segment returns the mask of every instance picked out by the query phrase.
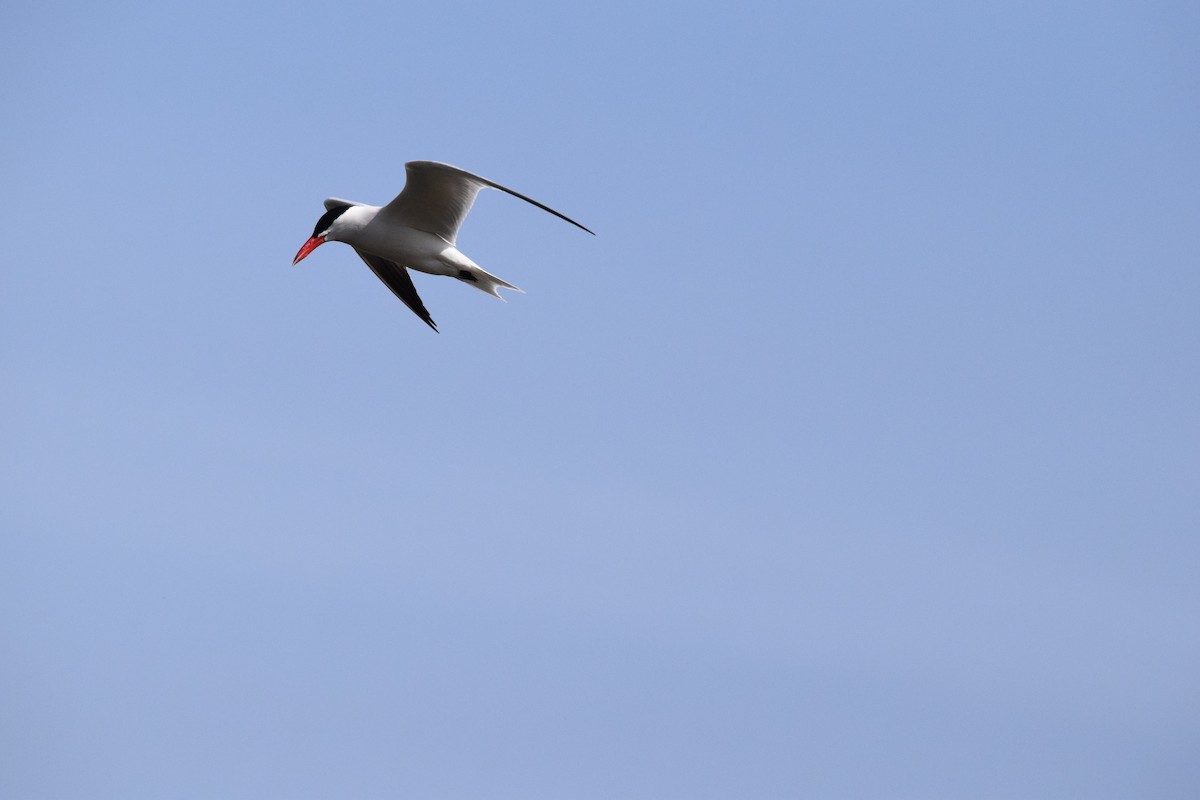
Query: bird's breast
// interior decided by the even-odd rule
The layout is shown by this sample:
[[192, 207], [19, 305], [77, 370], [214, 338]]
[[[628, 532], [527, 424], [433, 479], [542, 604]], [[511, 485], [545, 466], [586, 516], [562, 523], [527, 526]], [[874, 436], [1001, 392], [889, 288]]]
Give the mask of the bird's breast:
[[385, 224], [375, 221], [357, 232], [353, 241], [347, 242], [356, 248], [416, 270], [439, 275], [458, 274], [456, 270], [446, 257], [448, 251], [457, 252], [454, 247], [437, 235], [407, 227], [393, 224]]

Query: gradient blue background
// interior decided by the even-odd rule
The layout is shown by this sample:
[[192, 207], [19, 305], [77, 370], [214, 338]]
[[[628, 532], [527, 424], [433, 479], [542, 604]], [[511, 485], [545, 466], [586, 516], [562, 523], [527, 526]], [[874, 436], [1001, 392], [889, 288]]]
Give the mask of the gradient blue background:
[[[0, 34], [3, 270], [0, 274], [0, 648], [0, 794], [6, 798], [1195, 798], [1200, 787], [1200, 7], [1189, 2], [642, 3], [46, 3], [11, 6]], [[595, 238], [499, 192], [481, 195], [459, 241], [468, 256], [529, 292], [502, 304], [453, 280], [415, 276], [442, 335], [431, 333], [342, 245], [325, 246], [296, 269], [288, 265], [331, 195], [384, 203], [401, 188], [408, 159], [446, 160], [527, 193], [594, 228]]]

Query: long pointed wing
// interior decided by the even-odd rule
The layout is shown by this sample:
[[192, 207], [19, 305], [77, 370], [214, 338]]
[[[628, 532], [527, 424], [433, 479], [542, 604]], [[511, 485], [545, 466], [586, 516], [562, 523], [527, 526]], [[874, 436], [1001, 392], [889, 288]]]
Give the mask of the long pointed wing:
[[500, 190], [532, 204], [590, 233], [594, 233], [577, 222], [543, 204], [513, 190], [482, 177], [449, 165], [430, 161], [413, 161], [406, 164], [407, 179], [403, 191], [379, 212], [409, 227], [438, 235], [453, 245], [462, 224], [481, 189], [486, 187]]
[[437, 333], [438, 329], [418, 294], [406, 268], [392, 261], [354, 250], [371, 269], [393, 292], [401, 301]]

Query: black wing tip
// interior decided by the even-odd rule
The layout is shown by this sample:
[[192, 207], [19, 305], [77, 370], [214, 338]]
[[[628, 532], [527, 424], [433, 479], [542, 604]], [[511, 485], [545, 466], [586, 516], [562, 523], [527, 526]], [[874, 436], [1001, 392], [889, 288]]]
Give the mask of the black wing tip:
[[557, 217], [585, 231], [594, 236], [596, 235], [593, 231], [562, 213], [528, 196], [509, 188], [477, 176], [471, 176], [483, 181], [485, 185], [516, 197]]
[[[579, 223], [563, 214], [554, 210], [535, 201], [529, 201], [563, 220], [594, 236], [596, 235], [594, 231]], [[529, 199], [523, 197], [521, 199]]]
[[440, 332], [417, 292], [406, 267], [384, 258], [367, 254], [356, 248], [356, 252], [360, 257], [390, 290], [420, 319], [436, 332]]

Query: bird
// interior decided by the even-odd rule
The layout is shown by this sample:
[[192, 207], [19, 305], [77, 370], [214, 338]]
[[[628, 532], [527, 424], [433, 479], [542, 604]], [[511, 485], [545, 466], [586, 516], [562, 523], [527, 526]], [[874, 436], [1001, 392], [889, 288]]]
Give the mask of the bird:
[[497, 183], [449, 164], [431, 161], [411, 161], [405, 164], [406, 180], [404, 188], [391, 202], [381, 207], [338, 198], [324, 200], [325, 213], [318, 220], [311, 236], [299, 250], [293, 262], [293, 267], [327, 241], [349, 244], [367, 265], [399, 299], [434, 331], [438, 329], [417, 292], [409, 273], [410, 269], [430, 274], [453, 277], [502, 300], [499, 289], [522, 290], [482, 269], [456, 247], [457, 235], [479, 192], [485, 188], [495, 189], [517, 197], [562, 219], [594, 236], [594, 232], [572, 219], [529, 197]]

